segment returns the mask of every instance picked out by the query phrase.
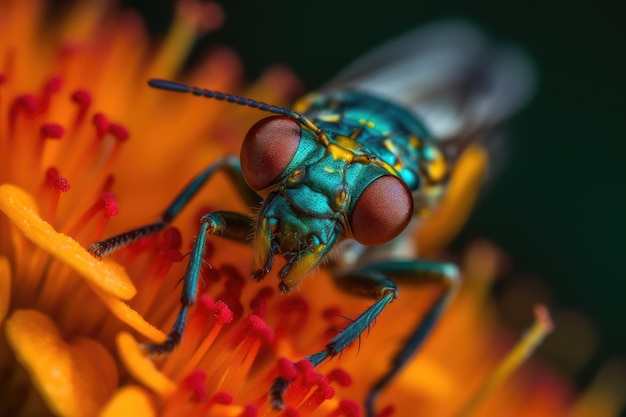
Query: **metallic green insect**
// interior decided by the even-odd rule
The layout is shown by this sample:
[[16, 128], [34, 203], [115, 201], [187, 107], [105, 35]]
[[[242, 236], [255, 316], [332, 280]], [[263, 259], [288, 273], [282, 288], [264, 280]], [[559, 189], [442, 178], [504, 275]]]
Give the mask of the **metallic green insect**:
[[[155, 353], [172, 351], [182, 338], [188, 311], [195, 301], [204, 245], [209, 233], [247, 244], [250, 230], [254, 230], [251, 277], [260, 281], [272, 268], [275, 255], [282, 255], [287, 261], [278, 273], [280, 291], [287, 294], [337, 246], [340, 252], [331, 265], [338, 285], [348, 291], [374, 299], [373, 304], [328, 343], [324, 350], [306, 357], [314, 366], [339, 353], [369, 327], [386, 306], [399, 296], [395, 281], [417, 284], [438, 281], [445, 288], [393, 360], [392, 369], [375, 384], [365, 401], [367, 415], [372, 416], [377, 395], [416, 351], [458, 288], [458, 272], [455, 265], [418, 260], [410, 242], [421, 213], [435, 209], [446, 188], [455, 161], [468, 143], [498, 134], [503, 123], [526, 101], [533, 82], [528, 62], [518, 50], [491, 45], [475, 29], [461, 22], [443, 22], [408, 34], [364, 56], [319, 93], [306, 96], [295, 105], [295, 111], [236, 96], [162, 80], [149, 80], [152, 87], [236, 103], [277, 114], [260, 121], [249, 130], [238, 156], [227, 156], [211, 164], [186, 186], [156, 222], [94, 244], [88, 250], [99, 258], [130, 242], [165, 228], [216, 171], [225, 171], [250, 207], [262, 207], [255, 220], [247, 213], [217, 211], [203, 215], [184, 279], [180, 313], [165, 342], [148, 346]], [[291, 382], [278, 376], [270, 390], [270, 401], [277, 410], [283, 408], [282, 394]]]

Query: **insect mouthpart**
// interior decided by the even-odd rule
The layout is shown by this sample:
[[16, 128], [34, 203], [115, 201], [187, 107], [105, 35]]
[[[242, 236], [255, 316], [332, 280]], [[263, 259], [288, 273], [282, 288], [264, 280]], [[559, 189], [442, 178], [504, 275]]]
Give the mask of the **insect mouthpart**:
[[254, 256], [251, 277], [257, 280], [261, 279], [272, 269], [274, 256], [281, 254], [287, 262], [278, 273], [278, 277], [281, 281], [278, 287], [282, 293], [287, 293], [294, 287], [312, 270], [320, 263], [332, 248], [341, 233], [341, 229], [336, 219], [332, 218], [321, 218], [308, 215], [294, 208], [282, 195], [277, 194], [267, 199], [261, 211], [254, 238]]

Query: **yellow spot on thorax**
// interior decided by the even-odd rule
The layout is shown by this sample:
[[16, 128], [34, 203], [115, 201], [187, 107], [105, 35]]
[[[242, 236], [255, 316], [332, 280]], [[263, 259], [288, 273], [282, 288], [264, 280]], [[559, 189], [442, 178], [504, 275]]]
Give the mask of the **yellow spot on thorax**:
[[322, 121], [334, 123], [338, 123], [340, 120], [340, 115], [338, 114], [328, 114], [324, 115], [320, 115], [319, 114], [318, 119]]
[[448, 172], [448, 165], [444, 155], [440, 150], [435, 147], [429, 147], [428, 152], [428, 159], [425, 166], [426, 172], [430, 180], [435, 183], [442, 181], [446, 176]]
[[354, 153], [349, 150], [335, 144], [331, 144], [327, 147], [327, 151], [330, 153], [334, 160], [339, 160], [347, 162], [351, 162], [354, 158]]
[[361, 119], [360, 118], [359, 123], [370, 128], [374, 128], [375, 127], [375, 123], [373, 121], [369, 121], [365, 119]]

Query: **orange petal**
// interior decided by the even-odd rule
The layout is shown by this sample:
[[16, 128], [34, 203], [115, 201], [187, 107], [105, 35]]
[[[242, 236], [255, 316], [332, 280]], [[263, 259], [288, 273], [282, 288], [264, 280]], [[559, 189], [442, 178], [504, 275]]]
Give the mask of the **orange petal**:
[[116, 392], [112, 399], [109, 401], [100, 415], [100, 417], [118, 417], [122, 416], [145, 417], [152, 417], [156, 414], [150, 398], [150, 394], [140, 387], [136, 386], [126, 386]]
[[144, 336], [155, 342], [161, 342], [165, 340], [166, 335], [149, 323], [144, 320], [142, 316], [128, 305], [114, 296], [102, 291], [94, 286], [90, 286], [94, 292], [104, 303], [111, 312], [112, 314]]
[[10, 300], [11, 276], [11, 270], [10, 265], [8, 259], [4, 257], [0, 257], [0, 322], [1, 324], [4, 320], [8, 311]]
[[78, 338], [69, 344], [62, 338], [56, 326], [46, 315], [34, 310], [16, 310], [5, 323], [7, 339], [17, 359], [30, 375], [33, 383], [50, 409], [57, 415], [70, 417], [77, 416], [95, 416], [112, 395], [118, 383], [117, 367], [114, 360], [106, 349], [96, 342], [87, 338]]
[[100, 261], [90, 254], [78, 243], [68, 236], [57, 232], [46, 222], [38, 216], [35, 202], [26, 192], [15, 186], [3, 183], [0, 187], [0, 208], [26, 237], [35, 243], [39, 247], [68, 264], [90, 283], [110, 294], [122, 299], [131, 299], [136, 293], [136, 289], [121, 266], [110, 260]]
[[176, 388], [176, 384], [166, 376], [154, 367], [152, 362], [145, 354], [139, 345], [130, 334], [123, 332], [118, 335], [116, 341], [120, 357], [129, 373], [139, 382], [162, 396], [166, 396], [173, 393]]

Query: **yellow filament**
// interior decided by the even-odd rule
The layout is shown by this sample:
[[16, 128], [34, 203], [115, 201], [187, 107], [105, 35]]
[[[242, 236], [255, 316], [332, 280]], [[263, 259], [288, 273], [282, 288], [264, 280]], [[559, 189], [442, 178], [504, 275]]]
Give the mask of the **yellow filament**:
[[467, 417], [471, 415], [483, 401], [486, 398], [510, 376], [534, 351], [543, 340], [553, 329], [553, 324], [550, 318], [548, 310], [543, 306], [535, 306], [535, 321], [531, 327], [516, 345], [498, 365], [470, 401], [457, 415], [457, 417]]

